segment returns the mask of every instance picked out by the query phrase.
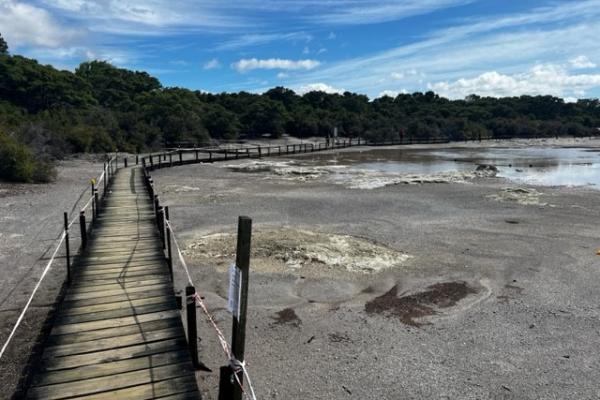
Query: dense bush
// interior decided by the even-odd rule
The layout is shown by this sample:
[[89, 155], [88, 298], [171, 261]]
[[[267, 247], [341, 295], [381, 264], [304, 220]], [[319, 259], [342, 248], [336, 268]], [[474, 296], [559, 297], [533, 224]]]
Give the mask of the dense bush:
[[9, 181], [35, 183], [49, 182], [55, 178], [55, 171], [50, 163], [35, 158], [27, 147], [0, 130], [0, 179]]

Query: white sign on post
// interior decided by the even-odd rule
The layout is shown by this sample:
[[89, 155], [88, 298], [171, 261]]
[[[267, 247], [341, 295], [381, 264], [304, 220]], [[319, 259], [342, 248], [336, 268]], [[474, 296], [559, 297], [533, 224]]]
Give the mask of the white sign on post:
[[239, 318], [239, 312], [241, 292], [241, 270], [234, 264], [232, 264], [229, 269], [229, 282], [228, 305], [228, 309], [232, 314], [235, 318]]

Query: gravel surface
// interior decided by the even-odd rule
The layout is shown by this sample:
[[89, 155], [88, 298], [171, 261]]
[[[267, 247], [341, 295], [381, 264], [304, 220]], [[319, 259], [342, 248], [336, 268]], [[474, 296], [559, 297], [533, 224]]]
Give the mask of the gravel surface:
[[[49, 184], [14, 184], [0, 182], [0, 347], [4, 343], [42, 272], [57, 243], [63, 225], [63, 211], [71, 212], [75, 203], [83, 192], [89, 185], [89, 180], [102, 170], [102, 164], [94, 157], [87, 156], [82, 159], [74, 159], [60, 163], [56, 182]], [[47, 316], [53, 306], [66, 274], [64, 255], [61, 250], [52, 269], [43, 282], [27, 314], [0, 363], [0, 398], [9, 398], [13, 396], [39, 336]], [[78, 231], [76, 228], [71, 242], [72, 250], [78, 247]]]
[[[500, 178], [477, 178], [465, 183], [397, 185], [369, 190], [352, 189], [315, 180], [307, 182], [264, 178], [264, 173], [240, 173], [215, 165], [195, 165], [153, 171], [153, 175], [163, 203], [169, 205], [172, 220], [183, 246], [192, 246], [204, 235], [235, 232], [238, 214], [253, 217], [255, 232], [296, 229], [327, 234], [356, 236], [412, 256], [405, 264], [376, 273], [360, 273], [323, 265], [322, 275], [314, 267], [286, 268], [283, 259], [277, 269], [252, 264], [251, 273], [246, 354], [254, 385], [260, 399], [600, 399], [600, 315], [598, 287], [600, 273], [596, 251], [600, 244], [597, 207], [600, 192], [590, 188], [536, 187], [536, 201], [518, 201], [519, 192], [506, 189], [524, 187]], [[224, 331], [229, 335], [231, 317], [226, 311], [228, 261], [218, 257], [212, 260], [188, 256], [195, 282]], [[206, 399], [217, 399], [218, 367], [226, 363], [210, 326], [200, 324], [202, 360], [214, 371], [197, 373]], [[180, 288], [183, 281], [180, 273], [177, 280]]]

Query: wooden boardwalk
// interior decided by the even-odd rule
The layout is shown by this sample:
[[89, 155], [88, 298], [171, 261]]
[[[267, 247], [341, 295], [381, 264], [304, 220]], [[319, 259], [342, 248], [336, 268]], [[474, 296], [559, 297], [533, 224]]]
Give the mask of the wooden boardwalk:
[[143, 181], [142, 168], [124, 168], [117, 173], [97, 219], [93, 234], [73, 277], [72, 282], [59, 309], [50, 334], [44, 348], [41, 363], [27, 392], [27, 397], [33, 399], [70, 399], [74, 398], [97, 399], [199, 399], [200, 395], [170, 277], [155, 222], [153, 207]]

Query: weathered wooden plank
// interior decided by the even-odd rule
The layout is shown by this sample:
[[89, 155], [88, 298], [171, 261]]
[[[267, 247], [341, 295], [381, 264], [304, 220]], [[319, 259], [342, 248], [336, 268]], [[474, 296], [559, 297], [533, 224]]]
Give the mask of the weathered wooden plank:
[[88, 252], [99, 253], [105, 253], [103, 252], [113, 253], [117, 251], [119, 252], [147, 250], [161, 250], [162, 248], [161, 244], [154, 238], [150, 241], [130, 241], [122, 243], [116, 243], [116, 242], [104, 244], [92, 243], [88, 246]]
[[95, 352], [86, 354], [69, 355], [58, 357], [48, 357], [44, 355], [41, 361], [41, 366], [42, 370], [48, 371], [73, 368], [88, 365], [104, 363], [146, 356], [180, 349], [186, 347], [186, 342], [184, 338], [179, 338], [141, 344], [122, 348]]
[[80, 271], [85, 271], [109, 269], [122, 268], [140, 267], [153, 266], [159, 266], [165, 264], [165, 259], [164, 258], [157, 260], [153, 260], [141, 262], [122, 262], [101, 264], [83, 265], [81, 266]]
[[[131, 271], [125, 267], [119, 271], [110, 273], [98, 274], [83, 274], [73, 278], [75, 282], [79, 284], [79, 286], [83, 285], [82, 281], [89, 283], [91, 285], [124, 282], [138, 280], [145, 277], [154, 277], [159, 276], [161, 277], [165, 275], [170, 278], [168, 274], [168, 270], [166, 267], [156, 266], [157, 267]], [[74, 286], [78, 286], [75, 283]]]
[[106, 392], [89, 397], [76, 397], [72, 399], [115, 400], [113, 399], [128, 400], [144, 400], [161, 398], [189, 392], [197, 387], [195, 376], [190, 375], [183, 377], [171, 379], [149, 384], [141, 385], [129, 388]]
[[135, 345], [142, 343], [147, 343], [183, 337], [183, 332], [180, 326], [173, 326], [165, 329], [146, 332], [139, 332], [134, 334], [95, 340], [91, 342], [61, 344], [48, 347], [44, 350], [44, 356], [51, 357], [58, 357], [68, 355], [76, 355], [89, 353], [113, 349]]
[[128, 288], [153, 285], [168, 282], [170, 282], [170, 276], [166, 275], [162, 276], [153, 276], [139, 277], [129, 280], [123, 279], [121, 282], [112, 280], [109, 283], [95, 284], [89, 281], [87, 285], [73, 286], [71, 292], [73, 294], [77, 294], [89, 292], [117, 290], [121, 290], [126, 291]]
[[86, 259], [82, 264], [84, 266], [93, 265], [97, 265], [105, 263], [131, 263], [136, 262], [164, 260], [164, 255], [158, 253], [154, 255], [148, 255], [140, 256], [136, 255], [132, 257], [121, 256], [109, 257], [91, 257]]
[[189, 353], [185, 350], [181, 349], [176, 351], [161, 353], [148, 356], [128, 360], [116, 361], [109, 363], [90, 365], [66, 370], [56, 371], [36, 375], [32, 381], [32, 386], [42, 386], [69, 382], [108, 376], [113, 376], [122, 373], [141, 370], [173, 364], [178, 364], [189, 360]]
[[182, 325], [179, 316], [175, 316], [170, 318], [154, 320], [120, 327], [113, 327], [104, 329], [78, 332], [61, 335], [50, 335], [45, 344], [48, 346], [61, 345], [75, 343], [91, 342], [108, 338], [116, 338], [141, 332], [146, 333], [156, 330], [166, 329], [172, 327], [181, 327]]
[[134, 287], [128, 288], [126, 292], [122, 289], [113, 290], [76, 293], [68, 292], [65, 297], [66, 302], [67, 301], [89, 299], [98, 298], [109, 297], [117, 295], [129, 294], [142, 292], [151, 291], [159, 289], [170, 289], [172, 294], [172, 286], [170, 282], [166, 282], [168, 283], [164, 283], [139, 287]]
[[162, 292], [160, 295], [152, 297], [148, 297], [140, 299], [129, 299], [122, 301], [92, 305], [88, 305], [77, 307], [70, 305], [65, 307], [61, 307], [57, 314], [57, 317], [80, 315], [102, 311], [115, 310], [125, 308], [137, 307], [145, 305], [161, 303], [168, 299]]
[[127, 299], [122, 301], [118, 301], [110, 303], [97, 304], [93, 305], [88, 305], [80, 307], [69, 305], [63, 307], [58, 311], [57, 316], [76, 315], [87, 314], [100, 311], [117, 310], [117, 309], [135, 307], [144, 306], [150, 304], [154, 304], [164, 302], [166, 297], [162, 292], [160, 295], [152, 297], [147, 297], [140, 299]]
[[111, 310], [100, 311], [76, 315], [66, 315], [57, 317], [55, 323], [58, 324], [71, 324], [95, 321], [107, 320], [121, 317], [132, 316], [140, 316], [145, 314], [171, 310], [177, 308], [175, 300], [172, 298], [165, 297], [162, 302], [159, 303], [128, 307]]
[[169, 310], [153, 313], [145, 314], [134, 317], [131, 316], [116, 318], [109, 320], [86, 322], [71, 324], [66, 324], [54, 325], [52, 331], [52, 335], [58, 335], [96, 330], [131, 325], [135, 325], [139, 323], [161, 319], [165, 319], [172, 318], [176, 316], [179, 317], [179, 310]]
[[79, 279], [85, 280], [88, 279], [108, 279], [122, 275], [128, 276], [137, 276], [147, 274], [152, 274], [156, 273], [160, 274], [167, 269], [167, 265], [156, 264], [146, 266], [134, 267], [124, 266], [119, 268], [99, 269], [91, 268], [80, 272], [74, 275], [74, 279], [75, 283]]
[[54, 400], [94, 394], [146, 384], [158, 382], [169, 379], [189, 376], [193, 376], [194, 372], [189, 363], [179, 363], [130, 372], [126, 372], [116, 375], [107, 376], [72, 382], [43, 386], [35, 387], [28, 393], [28, 397], [32, 399], [43, 399]]
[[173, 289], [169, 287], [162, 289], [158, 289], [133, 293], [125, 293], [118, 295], [99, 297], [88, 299], [65, 301], [61, 307], [61, 310], [68, 307], [73, 308], [85, 308], [91, 306], [124, 302], [128, 302], [157, 297], [171, 296], [173, 293]]

